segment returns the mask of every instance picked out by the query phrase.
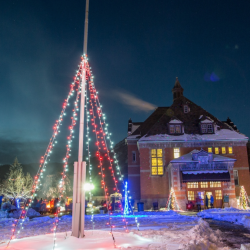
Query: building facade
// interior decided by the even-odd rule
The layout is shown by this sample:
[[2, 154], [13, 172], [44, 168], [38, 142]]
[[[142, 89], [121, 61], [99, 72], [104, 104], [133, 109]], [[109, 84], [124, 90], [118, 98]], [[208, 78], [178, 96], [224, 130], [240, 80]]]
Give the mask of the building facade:
[[[143, 123], [134, 123], [129, 119], [127, 143], [128, 153], [128, 178], [132, 197], [136, 201], [143, 201], [146, 208], [151, 208], [153, 202], [158, 202], [160, 207], [165, 207], [171, 187], [173, 187], [180, 206], [184, 210], [188, 201], [193, 201], [197, 195], [203, 196], [212, 194], [215, 198], [215, 207], [222, 207], [222, 199], [225, 194], [229, 195], [230, 205], [236, 207], [241, 185], [245, 187], [247, 193], [250, 194], [250, 180], [247, 147], [248, 138], [243, 134], [239, 133], [235, 125], [228, 119], [224, 122], [219, 120], [211, 114], [182, 95], [184, 91], [177, 77], [173, 90], [173, 104], [169, 107], [158, 107]], [[200, 160], [193, 160], [194, 157], [199, 157]], [[198, 162], [202, 159], [206, 162], [204, 163]], [[184, 162], [185, 159], [189, 161]]]

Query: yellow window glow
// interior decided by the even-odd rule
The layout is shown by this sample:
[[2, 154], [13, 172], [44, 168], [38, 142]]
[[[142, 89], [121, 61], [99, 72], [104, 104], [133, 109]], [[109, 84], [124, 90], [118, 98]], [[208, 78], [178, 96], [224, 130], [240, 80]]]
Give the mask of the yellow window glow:
[[229, 146], [231, 147], [228, 147], [228, 152], [229, 154], [233, 154], [233, 147]]
[[163, 175], [163, 167], [159, 167], [158, 165], [158, 175]]
[[157, 166], [157, 158], [152, 158], [152, 166]]
[[151, 170], [151, 174], [153, 175], [157, 175], [157, 167], [152, 167]]
[[179, 158], [180, 156], [180, 148], [174, 148], [174, 158]]
[[151, 157], [156, 157], [156, 149], [151, 149]]
[[158, 166], [163, 166], [163, 163], [162, 158], [157, 158], [158, 164]]
[[219, 154], [219, 148], [217, 147], [215, 147], [215, 154]]
[[188, 191], [188, 200], [190, 201], [195, 200], [194, 197], [194, 191]]
[[162, 149], [157, 149], [157, 157], [162, 157]]
[[212, 147], [208, 147], [208, 152], [211, 153], [212, 153]]
[[201, 182], [201, 188], [208, 188], [208, 182]]
[[222, 198], [222, 191], [220, 190], [215, 190], [216, 201], [217, 200], [221, 200]]
[[224, 147], [222, 147], [222, 154], [226, 154], [226, 148]]

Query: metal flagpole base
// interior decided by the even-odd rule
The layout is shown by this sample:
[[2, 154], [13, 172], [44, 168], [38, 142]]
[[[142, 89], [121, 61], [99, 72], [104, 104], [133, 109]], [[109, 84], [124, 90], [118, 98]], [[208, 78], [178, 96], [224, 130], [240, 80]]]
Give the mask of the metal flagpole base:
[[79, 162], [81, 163], [75, 162], [74, 165], [74, 177], [73, 192], [73, 196], [72, 217], [72, 236], [79, 238], [83, 238], [84, 236], [85, 211], [85, 195], [84, 186], [86, 178], [86, 162]]

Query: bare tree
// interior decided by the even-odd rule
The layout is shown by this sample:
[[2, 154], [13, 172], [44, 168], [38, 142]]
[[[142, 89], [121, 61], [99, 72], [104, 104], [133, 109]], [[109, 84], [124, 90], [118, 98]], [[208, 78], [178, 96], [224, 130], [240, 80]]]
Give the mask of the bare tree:
[[19, 163], [17, 158], [15, 158], [13, 165], [11, 165], [9, 173], [7, 174], [6, 178], [3, 182], [3, 192], [6, 196], [10, 196], [15, 198], [20, 197], [21, 197], [25, 198], [30, 196], [31, 189], [33, 182], [33, 180], [30, 174], [28, 173], [25, 175], [23, 172], [21, 164]]
[[[46, 177], [46, 181], [43, 185], [42, 192], [41, 196], [48, 198], [55, 198], [60, 196], [60, 191], [59, 182], [61, 178], [61, 176], [59, 175], [53, 174], [55, 175], [47, 175]], [[67, 176], [64, 180], [64, 183], [62, 183], [62, 192], [63, 198], [65, 198], [72, 195], [72, 192], [73, 188], [72, 188], [70, 179]]]

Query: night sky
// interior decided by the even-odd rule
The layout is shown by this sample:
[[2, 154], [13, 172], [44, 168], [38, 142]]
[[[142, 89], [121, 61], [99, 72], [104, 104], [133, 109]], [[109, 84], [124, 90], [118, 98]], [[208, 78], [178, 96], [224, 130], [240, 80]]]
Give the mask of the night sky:
[[[144, 121], [157, 106], [169, 106], [173, 103], [171, 90], [178, 75], [185, 96], [208, 111], [221, 120], [226, 120], [228, 115], [243, 134], [250, 135], [249, 116], [250, 94], [250, 14], [250, 1], [205, 1], [129, 0], [125, 1], [113, 0], [90, 0], [88, 55], [95, 79], [95, 84], [100, 93], [100, 97], [115, 143], [123, 139], [127, 133], [127, 122], [130, 117], [135, 121]], [[82, 53], [85, 1], [74, 0], [70, 1], [27, 0], [13, 1], [1, 1], [0, 16], [0, 82], [1, 86], [0, 97], [1, 116], [0, 129], [0, 164], [13, 162], [16, 155], [22, 163], [38, 162], [45, 150], [52, 132], [52, 127], [60, 112], [63, 101], [66, 97]], [[54, 161], [60, 162], [65, 154], [65, 144], [66, 130], [61, 131], [62, 142], [58, 143], [60, 149], [55, 155]]]

